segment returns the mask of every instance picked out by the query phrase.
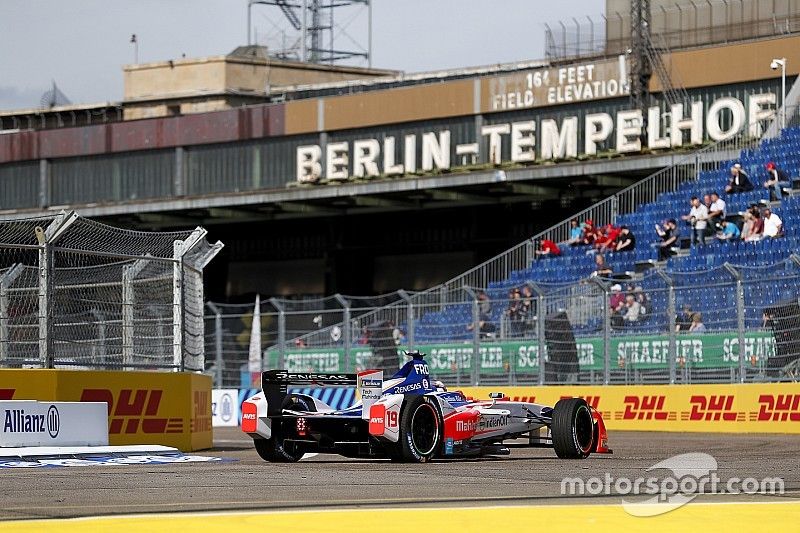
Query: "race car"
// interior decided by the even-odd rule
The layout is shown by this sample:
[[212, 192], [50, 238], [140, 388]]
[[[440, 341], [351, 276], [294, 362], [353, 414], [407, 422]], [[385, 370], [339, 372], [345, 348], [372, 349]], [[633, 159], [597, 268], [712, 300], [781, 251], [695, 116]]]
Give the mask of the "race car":
[[[560, 459], [583, 459], [594, 453], [610, 453], [607, 434], [601, 415], [581, 398], [561, 399], [552, 407], [526, 402], [509, 401], [501, 392], [492, 393], [489, 400], [475, 400], [458, 391], [448, 391], [440, 382], [432, 380], [423, 353], [409, 352], [411, 359], [390, 379], [384, 381], [382, 371], [370, 370], [354, 374], [295, 373], [284, 370], [271, 370], [262, 373], [262, 391], [242, 404], [242, 430], [253, 438], [256, 450], [262, 459], [271, 462], [297, 462], [307, 453], [331, 453], [354, 458], [387, 458], [393, 461], [423, 463], [435, 458], [448, 458], [508, 455], [512, 447], [552, 447]], [[351, 407], [337, 410], [311, 395], [289, 392], [289, 386], [356, 387], [360, 399]]]

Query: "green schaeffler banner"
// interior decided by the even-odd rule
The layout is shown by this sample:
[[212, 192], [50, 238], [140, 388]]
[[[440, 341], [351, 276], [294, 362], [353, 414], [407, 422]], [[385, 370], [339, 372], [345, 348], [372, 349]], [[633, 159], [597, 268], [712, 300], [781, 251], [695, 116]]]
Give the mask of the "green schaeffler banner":
[[[739, 339], [735, 332], [696, 335], [680, 334], [676, 337], [679, 365], [700, 368], [738, 367]], [[614, 337], [610, 339], [612, 365], [618, 368], [661, 369], [668, 368], [669, 337], [656, 335]], [[486, 341], [480, 345], [478, 359], [481, 373], [506, 373], [513, 364], [516, 372], [537, 371], [539, 364], [539, 346], [537, 341]], [[351, 365], [345, 365], [345, 351], [342, 346], [322, 349], [307, 349], [287, 350], [284, 367], [291, 371], [340, 372], [353, 369], [352, 360], [359, 367], [368, 369], [372, 353], [368, 346], [351, 348]], [[470, 343], [416, 345], [417, 349], [427, 354], [426, 358], [433, 371], [445, 372], [471, 369], [474, 359], [474, 346]], [[775, 354], [775, 342], [771, 332], [746, 332], [744, 349], [745, 365], [755, 366]], [[603, 370], [603, 338], [578, 338], [577, 346], [581, 370]], [[267, 354], [267, 368], [278, 368], [278, 352], [271, 349]], [[398, 350], [401, 355], [404, 347], [400, 346]]]

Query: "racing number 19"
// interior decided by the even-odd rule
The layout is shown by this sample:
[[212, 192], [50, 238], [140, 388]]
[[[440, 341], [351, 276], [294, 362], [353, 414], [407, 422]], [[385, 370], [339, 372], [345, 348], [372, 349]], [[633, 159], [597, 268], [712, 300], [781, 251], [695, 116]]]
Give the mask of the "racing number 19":
[[386, 428], [396, 428], [398, 425], [398, 413], [395, 411], [390, 411], [387, 413], [386, 424]]

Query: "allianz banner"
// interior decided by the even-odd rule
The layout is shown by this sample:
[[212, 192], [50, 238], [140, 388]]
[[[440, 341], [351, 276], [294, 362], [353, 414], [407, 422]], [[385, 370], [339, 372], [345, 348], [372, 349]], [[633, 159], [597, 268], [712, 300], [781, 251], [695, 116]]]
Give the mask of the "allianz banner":
[[[697, 335], [681, 334], [676, 336], [678, 367], [715, 368], [739, 367], [739, 340], [736, 332]], [[665, 369], [669, 367], [669, 338], [665, 335], [623, 336], [610, 338], [611, 365], [618, 368]], [[513, 365], [515, 373], [537, 372], [539, 365], [539, 343], [535, 340], [521, 341], [482, 341], [478, 356], [481, 373], [508, 373]], [[344, 347], [335, 348], [287, 350], [284, 367], [291, 371], [345, 372]], [[415, 345], [425, 354], [432, 371], [447, 372], [470, 369], [475, 358], [473, 343]], [[776, 356], [775, 341], [771, 331], [746, 332], [744, 350], [745, 364], [751, 367], [763, 366], [767, 358]], [[576, 338], [579, 361], [582, 370], [603, 370], [603, 338]], [[371, 351], [367, 346], [350, 350], [356, 366], [367, 369], [370, 365]], [[278, 353], [272, 350], [267, 353], [266, 368], [278, 368]], [[401, 357], [403, 347], [398, 347], [398, 353]]]
[[0, 400], [26, 400], [80, 402], [103, 402], [107, 404], [109, 441], [111, 445], [154, 444], [177, 447], [184, 452], [210, 448], [212, 443], [211, 394], [211, 378], [205, 375], [168, 372], [101, 371], [26, 369], [0, 369]]

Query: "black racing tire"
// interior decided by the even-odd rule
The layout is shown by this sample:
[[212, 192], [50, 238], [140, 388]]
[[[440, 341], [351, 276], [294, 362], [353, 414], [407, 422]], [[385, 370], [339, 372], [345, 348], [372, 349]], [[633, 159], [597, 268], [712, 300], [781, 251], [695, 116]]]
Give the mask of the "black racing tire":
[[558, 457], [564, 459], [582, 459], [588, 457], [593, 449], [595, 437], [594, 424], [591, 410], [586, 401], [581, 398], [560, 399], [556, 404], [552, 415], [551, 434], [554, 448]]
[[[269, 439], [255, 439], [254, 442], [256, 450], [260, 457], [267, 462], [288, 463], [298, 462], [303, 457], [304, 453], [291, 451], [284, 446], [284, 440], [296, 430], [289, 425], [295, 421], [293, 419], [285, 420], [280, 418], [272, 419], [272, 437]], [[308, 411], [316, 411], [315, 404], [306, 397], [295, 395], [290, 395], [284, 401], [282, 405], [282, 409], [286, 409]]]
[[401, 410], [400, 431], [400, 437], [394, 452], [389, 454], [390, 458], [396, 461], [419, 463], [428, 462], [439, 453], [443, 437], [444, 423], [438, 407], [433, 399], [423, 395], [408, 395]]

